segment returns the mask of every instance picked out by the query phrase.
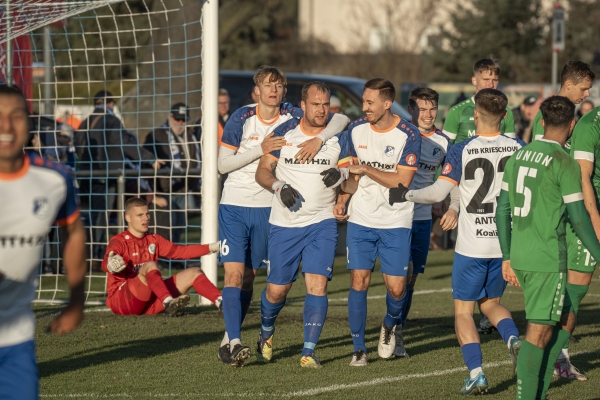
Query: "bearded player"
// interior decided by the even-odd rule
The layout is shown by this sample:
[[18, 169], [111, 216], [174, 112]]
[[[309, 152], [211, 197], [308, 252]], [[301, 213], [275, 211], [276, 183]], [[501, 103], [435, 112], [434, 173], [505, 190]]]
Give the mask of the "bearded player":
[[182, 260], [188, 260], [219, 251], [219, 243], [180, 246], [171, 242], [159, 235], [148, 233], [150, 218], [147, 201], [139, 198], [130, 198], [125, 205], [125, 216], [128, 226], [127, 230], [111, 238], [102, 264], [103, 270], [108, 273], [108, 296], [105, 304], [116, 314], [123, 315], [157, 314], [164, 311], [166, 316], [173, 316], [182, 308], [188, 304], [190, 297], [186, 293], [193, 287], [198, 294], [210, 300], [218, 308], [221, 302], [221, 293], [208, 279], [199, 268], [188, 268], [163, 281], [158, 265], [158, 257]]
[[79, 205], [75, 181], [68, 167], [43, 159], [38, 154], [23, 154], [23, 148], [31, 138], [27, 104], [25, 96], [16, 88], [0, 84], [0, 202], [2, 206], [0, 217], [0, 304], [0, 398], [10, 400], [33, 400], [38, 398], [38, 374], [35, 352], [35, 318], [31, 309], [31, 303], [34, 298], [45, 238], [53, 225], [59, 225], [60, 231], [62, 261], [66, 269], [68, 285], [71, 293], [68, 305], [52, 322], [47, 330], [61, 334], [74, 331], [83, 319], [85, 266], [85, 232], [79, 216]]

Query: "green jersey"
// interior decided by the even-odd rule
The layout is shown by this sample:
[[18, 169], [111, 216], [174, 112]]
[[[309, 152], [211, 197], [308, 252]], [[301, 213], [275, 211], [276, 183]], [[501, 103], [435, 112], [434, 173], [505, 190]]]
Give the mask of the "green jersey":
[[583, 116], [578, 122], [575, 127], [571, 139], [571, 154], [575, 160], [586, 160], [594, 163], [594, 167], [591, 181], [594, 188], [597, 204], [599, 204], [600, 194], [600, 107], [597, 107]]
[[[539, 110], [534, 119], [532, 128], [531, 137], [531, 142], [541, 139], [544, 135], [544, 129], [541, 124], [542, 114]], [[563, 147], [565, 151], [569, 152], [571, 145], [571, 138], [568, 138]]]
[[507, 162], [503, 176], [502, 189], [508, 192], [513, 225], [510, 247], [511, 267], [522, 271], [545, 272], [562, 272], [567, 270], [566, 218], [565, 210], [567, 203], [583, 200], [579, 164], [568, 155], [557, 142], [541, 139], [518, 150]]
[[[474, 112], [475, 106], [474, 97], [470, 98], [456, 105], [449, 110], [443, 128], [443, 133], [449, 137], [452, 143], [459, 143], [475, 135], [476, 128], [474, 122]], [[500, 127], [500, 133], [510, 137], [515, 137], [514, 118], [511, 110], [507, 106], [507, 115], [502, 121]]]

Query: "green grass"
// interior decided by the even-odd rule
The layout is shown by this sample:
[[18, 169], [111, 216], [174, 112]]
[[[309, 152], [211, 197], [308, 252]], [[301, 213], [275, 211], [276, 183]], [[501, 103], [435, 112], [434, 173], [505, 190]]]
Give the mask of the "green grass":
[[[333, 280], [329, 287], [330, 307], [317, 352], [324, 366], [322, 370], [301, 370], [299, 363], [303, 339], [302, 313], [304, 293], [302, 277], [297, 281], [288, 298], [288, 303], [277, 319], [273, 360], [270, 364], [260, 364], [253, 355], [244, 368], [235, 369], [217, 362], [216, 353], [224, 327], [222, 316], [212, 308], [196, 306], [186, 308], [183, 316], [171, 320], [161, 316], [120, 317], [101, 311], [102, 307], [90, 308], [82, 325], [75, 333], [60, 337], [42, 332], [51, 319], [52, 307], [35, 307], [38, 318], [37, 339], [42, 398], [55, 397], [85, 398], [106, 397], [145, 399], [161, 397], [173, 399], [239, 397], [297, 398], [315, 396], [321, 399], [424, 399], [459, 398], [458, 392], [467, 373], [454, 333], [450, 282], [452, 252], [431, 253], [426, 273], [417, 282], [417, 291], [432, 291], [415, 295], [405, 334], [410, 359], [382, 360], [377, 359], [378, 332], [385, 309], [385, 289], [380, 273], [374, 273], [369, 296], [383, 296], [370, 300], [366, 336], [370, 364], [364, 368], [353, 368], [348, 365], [352, 346], [347, 320], [347, 298], [349, 278], [343, 258], [337, 260]], [[551, 399], [599, 399], [600, 364], [600, 316], [598, 303], [600, 284], [596, 277], [580, 310], [580, 323], [575, 333], [579, 341], [571, 346], [572, 362], [591, 379], [584, 383], [554, 380], [549, 393]], [[506, 347], [497, 334], [482, 337], [484, 364], [496, 363], [484, 368], [490, 383], [489, 398], [508, 399], [515, 397], [515, 382]], [[243, 341], [254, 349], [260, 322], [259, 296], [265, 285], [265, 270], [257, 278], [254, 301], [242, 330]], [[503, 302], [511, 310], [520, 330], [524, 329], [523, 297], [520, 289], [508, 286]], [[317, 393], [306, 392], [317, 388]]]

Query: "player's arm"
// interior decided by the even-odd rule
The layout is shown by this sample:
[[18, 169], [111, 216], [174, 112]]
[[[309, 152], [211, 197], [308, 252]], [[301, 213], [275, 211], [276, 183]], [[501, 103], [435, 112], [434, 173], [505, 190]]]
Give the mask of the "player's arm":
[[582, 185], [583, 201], [597, 238], [600, 238], [600, 214], [597, 207], [595, 193], [591, 180], [594, 169], [594, 165], [593, 161], [582, 159], [576, 159], [581, 169], [581, 181]]
[[512, 138], [516, 137], [516, 135], [514, 123], [514, 117], [512, 111], [509, 109], [507, 109], [506, 114], [504, 120], [504, 132], [502, 132], [504, 135]]
[[395, 173], [393, 172], [386, 172], [378, 170], [365, 164], [360, 165], [354, 165], [350, 166], [350, 173], [357, 175], [366, 175], [381, 185], [387, 188], [394, 188], [401, 184], [405, 186], [409, 186], [416, 172], [416, 168], [402, 168], [398, 166]]
[[298, 191], [284, 181], [276, 178], [274, 174], [278, 162], [279, 152], [273, 152], [264, 156], [260, 160], [259, 165], [255, 174], [255, 181], [264, 188], [273, 192], [283, 207], [290, 208], [297, 202], [295, 201], [301, 197]]
[[320, 132], [317, 136], [298, 145], [299, 150], [295, 156], [301, 163], [307, 162], [311, 162], [314, 157], [320, 150], [323, 144], [336, 135], [345, 130], [350, 121], [350, 120], [346, 115], [337, 113], [329, 113], [329, 120], [324, 130]]
[[498, 198], [496, 212], [495, 216], [501, 250], [503, 256], [502, 271], [504, 280], [509, 283], [515, 286], [520, 286], [515, 274], [510, 264], [510, 251], [512, 232], [512, 221], [507, 182], [503, 181], [502, 184], [503, 187]]
[[207, 244], [178, 245], [159, 235], [156, 235], [158, 247], [157, 245], [158, 256], [170, 259], [183, 260], [188, 260], [198, 258], [210, 254], [219, 252], [220, 248], [220, 242], [218, 242]]
[[129, 257], [127, 253], [127, 248], [123, 245], [122, 241], [118, 235], [110, 240], [109, 244], [107, 247], [104, 258], [102, 262], [102, 269], [106, 272], [113, 274], [117, 274], [122, 272], [126, 268]]
[[449, 138], [451, 143], [454, 144], [456, 140], [458, 134], [460, 119], [460, 110], [455, 108], [451, 108], [446, 117], [443, 128], [443, 133]]
[[351, 196], [351, 193], [345, 192], [342, 184], [342, 187], [337, 197], [336, 203], [333, 210], [334, 216], [337, 220], [342, 221], [346, 220], [350, 217], [347, 213], [347, 204]]
[[[570, 222], [578, 237], [581, 241], [583, 245], [590, 253], [594, 259], [598, 260], [600, 256], [600, 243], [599, 243], [593, 226], [587, 211], [584, 196], [580, 193], [568, 196], [563, 196]], [[565, 197], [571, 197], [568, 199]]]
[[452, 230], [456, 228], [458, 224], [458, 218], [460, 202], [460, 195], [459, 186], [455, 186], [450, 193], [450, 203], [447, 210], [442, 217], [440, 221], [440, 224], [443, 230], [447, 231]]

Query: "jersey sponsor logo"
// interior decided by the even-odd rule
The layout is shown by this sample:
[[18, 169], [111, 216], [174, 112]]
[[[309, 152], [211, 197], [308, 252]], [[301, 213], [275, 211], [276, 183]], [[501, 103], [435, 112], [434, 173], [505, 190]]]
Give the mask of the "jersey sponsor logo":
[[41, 219], [46, 218], [50, 215], [50, 203], [47, 197], [38, 197], [33, 200], [33, 211], [34, 215]]
[[386, 156], [390, 157], [394, 155], [395, 149], [393, 146], [389, 146], [389, 145], [385, 147], [385, 151], [384, 152]]
[[323, 144], [319, 152], [323, 152], [327, 151], [327, 147], [328, 148], [326, 144]]
[[374, 162], [369, 161], [365, 161], [359, 160], [360, 165], [366, 165], [382, 170], [388, 170], [395, 169], [395, 164], [383, 164], [377, 161], [372, 161]]
[[479, 238], [497, 237], [498, 235], [497, 230], [496, 230], [476, 229], [476, 237]]
[[15, 236], [0, 236], [0, 247], [4, 248], [8, 247], [13, 248], [19, 246], [19, 247], [32, 246], [40, 246], [44, 244], [45, 236], [46, 235]]
[[252, 135], [247, 139], [250, 140], [254, 140], [258, 141], [260, 139], [259, 135], [254, 134]]
[[407, 164], [408, 165], [412, 166], [416, 164], [417, 160], [417, 158], [415, 154], [408, 154], [405, 159]]
[[[320, 159], [314, 158], [313, 160], [309, 162], [305, 162], [304, 165], [311, 165], [309, 164], [318, 165], [331, 165], [331, 160], [329, 159]], [[292, 158], [285, 158], [284, 160], [285, 164], [302, 164], [298, 159]]]
[[421, 162], [419, 162], [419, 168], [424, 170], [431, 171], [435, 171], [437, 167], [438, 166], [428, 164]]
[[452, 165], [450, 163], [446, 163], [443, 168], [442, 170], [442, 174], [444, 175], [448, 175], [452, 170]]
[[153, 254], [154, 255], [156, 251], [156, 244], [150, 244], [148, 247], [148, 252], [149, 250], [150, 254]]
[[361, 149], [367, 149], [367, 145], [359, 145], [358, 148]]
[[433, 157], [436, 157], [434, 158], [439, 159], [441, 157], [442, 153], [441, 149], [436, 147], [436, 148], [433, 149]]

